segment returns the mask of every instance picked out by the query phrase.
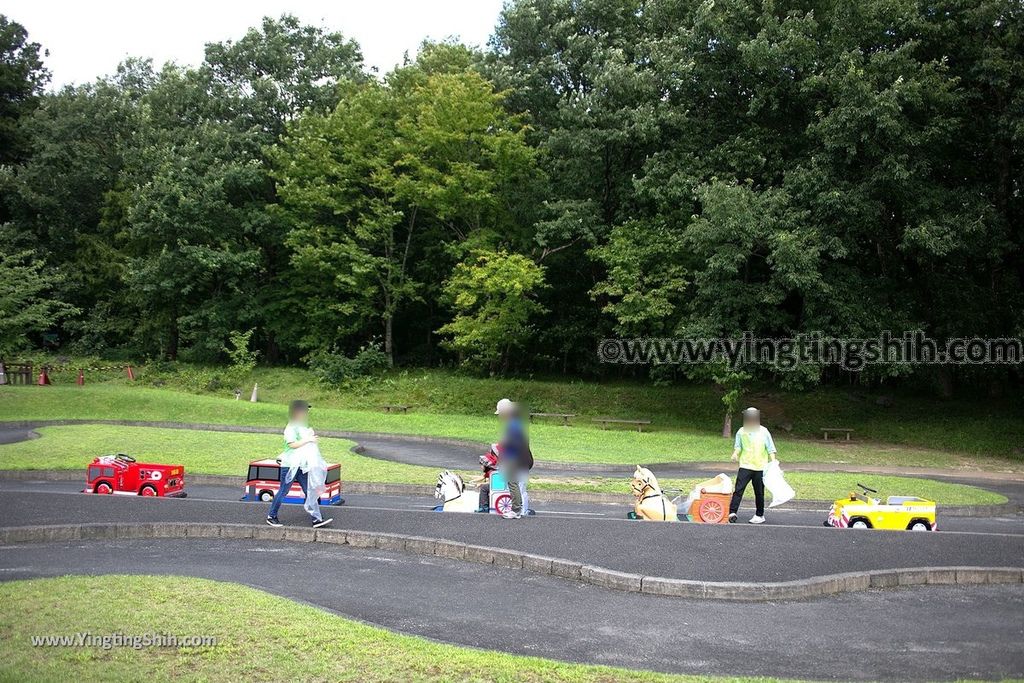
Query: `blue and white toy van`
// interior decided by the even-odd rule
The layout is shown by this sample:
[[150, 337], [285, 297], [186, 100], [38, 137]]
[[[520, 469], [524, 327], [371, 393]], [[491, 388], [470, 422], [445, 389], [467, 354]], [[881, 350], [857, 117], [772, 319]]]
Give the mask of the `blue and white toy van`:
[[[270, 502], [280, 488], [281, 465], [276, 459], [265, 459], [250, 462], [245, 487], [245, 494], [241, 500]], [[319, 499], [320, 505], [338, 505], [342, 502], [340, 479], [340, 464], [328, 464], [326, 483], [326, 489]], [[283, 502], [293, 504], [301, 504], [306, 501], [300, 484], [294, 481]]]

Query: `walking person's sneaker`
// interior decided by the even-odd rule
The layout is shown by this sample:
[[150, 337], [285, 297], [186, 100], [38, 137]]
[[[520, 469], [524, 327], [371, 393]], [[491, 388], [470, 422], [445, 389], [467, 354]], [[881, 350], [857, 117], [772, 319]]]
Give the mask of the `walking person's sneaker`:
[[321, 519], [322, 520], [313, 520], [312, 525], [313, 528], [319, 528], [324, 527], [329, 525], [333, 522], [333, 518], [329, 518], [325, 520]]
[[765, 522], [765, 518], [760, 515], [754, 515], [749, 521], [749, 523], [754, 524], [761, 524]]
[[730, 513], [728, 517], [728, 522], [731, 523], [736, 523], [738, 519], [738, 517], [736, 513]]
[[269, 517], [269, 515], [266, 519], [267, 524], [273, 527], [279, 527], [284, 526], [277, 517]]
[[522, 514], [517, 512], [510, 510], [502, 514], [504, 519], [517, 519], [521, 518]]

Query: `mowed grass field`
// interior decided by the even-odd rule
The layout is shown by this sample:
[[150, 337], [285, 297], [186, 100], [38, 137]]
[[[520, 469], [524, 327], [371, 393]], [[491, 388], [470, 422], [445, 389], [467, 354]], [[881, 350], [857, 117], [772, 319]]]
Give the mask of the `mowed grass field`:
[[[95, 455], [123, 452], [142, 460], [184, 465], [187, 473], [243, 476], [251, 460], [275, 456], [282, 450], [282, 437], [271, 434], [252, 434], [102, 425], [78, 425], [39, 428], [39, 439], [0, 446], [0, 469], [59, 469], [82, 470]], [[830, 500], [844, 495], [868, 476], [871, 484], [885, 494], [916, 495], [938, 501], [943, 505], [980, 505], [1005, 503], [1006, 497], [973, 486], [915, 478], [840, 473], [792, 472], [786, 476], [803, 500]], [[352, 442], [342, 439], [322, 438], [320, 442], [321, 452], [328, 461], [341, 463], [343, 481], [398, 483], [433, 485], [439, 470], [382, 460], [351, 453]], [[630, 502], [628, 480], [597, 477], [548, 478], [534, 477], [531, 489], [622, 494], [624, 506]], [[687, 491], [699, 480], [662, 478], [663, 488]], [[461, 471], [464, 477], [477, 476], [477, 472]], [[732, 468], [723, 465], [723, 471], [732, 472]]]
[[[320, 385], [309, 371], [300, 368], [260, 367], [240, 378], [222, 367], [177, 363], [152, 363], [135, 369], [138, 381], [130, 384], [122, 370], [86, 371], [87, 386], [97, 383], [157, 386], [203, 396], [229, 397], [237, 386], [247, 398], [254, 381], [259, 383], [261, 399], [282, 404], [295, 397], [307, 398], [321, 407], [373, 412], [382, 404], [412, 404], [416, 413], [488, 417], [499, 397], [510, 397], [533, 411], [576, 413], [576, 426], [593, 426], [593, 417], [652, 419], [654, 431], [681, 431], [715, 437], [721, 430], [723, 407], [717, 391], [707, 383], [655, 384], [649, 381], [608, 380], [600, 381], [542, 377], [478, 377], [451, 370], [411, 368], [353, 381], [340, 388]], [[750, 386], [741, 402], [761, 408], [767, 425], [778, 433], [802, 439], [819, 439], [822, 426], [854, 428], [858, 439], [910, 449], [934, 450], [973, 456], [994, 456], [1024, 461], [1024, 396], [1012, 394], [996, 398], [987, 395], [940, 399], [923, 387], [902, 388], [822, 387], [800, 392], [781, 390], [778, 386], [762, 384]], [[78, 367], [106, 366], [110, 361], [74, 357], [52, 375], [55, 383], [73, 386]], [[888, 456], [899, 459], [902, 453], [895, 449]], [[58, 358], [36, 358], [55, 364]]]
[[[163, 388], [151, 388], [144, 385], [108, 383], [83, 386], [61, 385], [46, 387], [0, 387], [0, 420], [97, 419], [119, 419], [269, 426], [282, 428], [286, 420], [286, 403], [236, 401], [232, 398], [190, 394]], [[726, 468], [733, 443], [718, 432], [662, 428], [643, 433], [622, 429], [603, 430], [585, 422], [569, 427], [548, 423], [531, 425], [531, 445], [539, 461], [625, 464], [679, 462], [722, 462]], [[1022, 467], [1024, 463], [1006, 458], [975, 456], [948, 450], [936, 450], [858, 441], [848, 445], [836, 445], [775, 433], [782, 462], [818, 462], [842, 464], [911, 466], [1005, 470]], [[489, 404], [477, 414], [441, 414], [414, 409], [407, 414], [386, 414], [378, 410], [337, 408], [315, 402], [311, 420], [314, 428], [447, 437], [487, 443], [496, 439], [501, 428]]]
[[[487, 681], [515, 683], [687, 683], [701, 681], [767, 681], [771, 679], [720, 679], [671, 675], [568, 663], [451, 646], [374, 627], [241, 585], [192, 578], [124, 576], [50, 578], [0, 583], [0, 601], [4, 606], [5, 621], [0, 629], [0, 681], [201, 681], [220, 682], [280, 680], [285, 671], [289, 680], [382, 682]], [[215, 644], [196, 647], [111, 647], [32, 647], [32, 636], [74, 636], [78, 633], [140, 635], [158, 633], [179, 637], [205, 636], [215, 638]]]

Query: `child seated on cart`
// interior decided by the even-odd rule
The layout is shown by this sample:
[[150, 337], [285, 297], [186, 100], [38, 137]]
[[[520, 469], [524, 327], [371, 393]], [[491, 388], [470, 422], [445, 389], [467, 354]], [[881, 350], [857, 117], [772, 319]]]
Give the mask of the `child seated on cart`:
[[492, 474], [497, 470], [499, 460], [497, 452], [497, 444], [492, 444], [489, 452], [480, 456], [479, 461], [482, 467], [482, 475], [471, 482], [474, 485], [479, 486], [479, 504], [476, 512], [481, 513], [488, 513], [490, 510], [490, 485]]

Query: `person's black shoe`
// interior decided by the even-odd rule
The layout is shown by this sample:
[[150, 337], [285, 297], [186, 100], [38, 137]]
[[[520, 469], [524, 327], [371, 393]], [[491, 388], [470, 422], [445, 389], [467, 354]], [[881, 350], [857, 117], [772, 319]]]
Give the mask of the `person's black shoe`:
[[277, 517], [269, 517], [269, 515], [266, 519], [267, 524], [273, 527], [279, 527], [284, 526]]
[[333, 522], [333, 518], [329, 518], [325, 520], [313, 520], [312, 525], [313, 528], [319, 528], [327, 526]]
[[736, 513], [730, 513], [728, 517], [728, 522], [731, 523], [736, 523], [738, 519], [738, 517]]

